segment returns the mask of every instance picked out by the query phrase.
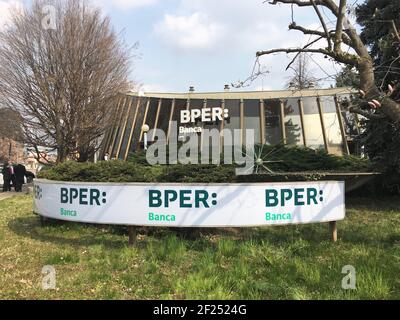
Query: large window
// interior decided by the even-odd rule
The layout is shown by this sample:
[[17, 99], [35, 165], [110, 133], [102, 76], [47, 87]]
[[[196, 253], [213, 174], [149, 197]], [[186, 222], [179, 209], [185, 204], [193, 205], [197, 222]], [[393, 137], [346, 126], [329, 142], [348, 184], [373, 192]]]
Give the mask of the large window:
[[171, 110], [172, 108], [172, 99], [162, 99], [162, 101], [159, 115], [158, 122], [156, 125], [157, 129], [163, 130], [165, 134], [165, 136], [167, 136]]
[[[217, 108], [221, 108], [222, 106], [222, 100], [216, 99], [207, 99], [206, 104], [206, 108], [212, 108], [210, 109]], [[204, 128], [209, 129], [217, 129], [219, 130], [221, 126], [221, 122], [220, 120], [216, 120], [215, 122], [204, 123]]]
[[137, 112], [135, 126], [133, 132], [131, 143], [129, 147], [129, 151], [132, 152], [136, 151], [139, 146], [139, 142], [141, 130], [143, 124], [145, 112], [148, 100], [148, 98], [140, 98], [140, 99]]
[[279, 100], [264, 100], [265, 120], [265, 140], [266, 144], [273, 145], [281, 144], [282, 140], [281, 115], [281, 104]]
[[228, 118], [224, 120], [224, 128], [233, 130], [234, 129], [240, 129], [240, 100], [235, 99], [231, 99], [229, 100], [225, 100], [225, 109], [227, 109], [229, 113], [229, 117]]
[[336, 108], [336, 104], [334, 99], [331, 95], [327, 97], [321, 97], [320, 100], [322, 107], [323, 112], [326, 135], [329, 152], [334, 154], [341, 155], [343, 154], [343, 138], [341, 132], [339, 120], [340, 120], [337, 114]]
[[290, 99], [283, 101], [284, 109], [284, 120], [285, 128], [286, 144], [291, 145], [303, 145], [303, 137], [301, 119], [299, 109], [298, 99]]
[[[261, 143], [260, 117], [260, 100], [253, 99], [255, 100], [244, 100], [244, 128], [245, 130], [249, 129], [253, 130], [254, 136], [254, 142], [257, 144]], [[246, 130], [244, 133], [244, 144], [246, 141]]]
[[125, 131], [119, 155], [118, 154], [119, 159], [124, 159], [125, 157], [127, 146], [129, 139], [131, 131], [133, 125], [134, 117], [136, 111], [138, 99], [134, 97], [132, 97], [130, 102], [131, 104]]
[[[213, 136], [213, 139], [206, 139], [209, 141], [205, 141], [204, 136], [202, 136], [201, 145], [201, 152], [205, 152], [207, 144], [209, 147], [209, 154], [211, 155], [215, 155], [219, 154], [221, 149], [220, 142], [220, 135], [217, 136]], [[210, 131], [216, 129], [220, 132], [221, 124], [221, 120], [217, 120], [213, 122], [204, 123], [203, 125], [203, 129], [210, 130]], [[221, 108], [222, 106], [222, 100], [216, 99], [208, 99], [206, 102], [206, 108], [212, 109], [217, 108]]]
[[145, 121], [147, 125], [148, 125], [150, 129], [154, 129], [155, 125], [155, 122], [157, 114], [159, 103], [160, 99], [152, 98], [150, 101], [150, 103], [146, 119]]
[[348, 110], [352, 103], [352, 98], [348, 95], [342, 95], [338, 96], [338, 102], [341, 107], [340, 110], [341, 108], [342, 117], [344, 122], [346, 135], [351, 137], [359, 135], [360, 133], [359, 121], [363, 118], [363, 116], [357, 115], [354, 113], [349, 112]]
[[303, 103], [304, 111], [304, 127], [307, 147], [315, 149], [321, 149], [325, 148], [321, 123], [317, 101], [316, 97], [307, 97], [302, 99]]
[[[202, 99], [194, 99], [189, 101], [190, 106], [189, 109], [191, 110], [195, 109], [202, 110], [204, 106], [204, 100]], [[203, 123], [201, 122], [201, 118], [198, 118], [195, 123], [191, 123], [191, 122], [185, 124], [186, 127], [194, 127], [194, 126], [198, 127], [202, 127]]]
[[126, 113], [128, 109], [130, 98], [126, 97], [121, 108], [117, 117], [116, 129], [116, 133], [113, 138], [115, 137], [115, 141], [114, 139], [110, 142], [115, 144], [113, 144], [113, 146], [111, 154], [111, 158], [113, 158], [117, 157], [117, 153], [119, 145], [120, 140], [122, 137], [123, 132], [122, 132], [126, 117]]
[[[228, 99], [230, 100], [225, 100], [225, 107], [228, 111], [228, 118], [224, 120], [224, 130], [229, 131], [231, 131], [230, 135], [232, 139], [225, 139], [225, 143], [228, 144], [229, 141], [234, 142], [233, 140], [234, 136], [234, 130], [237, 129], [241, 129], [240, 124], [240, 100], [236, 99]], [[238, 145], [242, 142], [238, 141], [237, 143]]]
[[[174, 133], [170, 132], [169, 135], [171, 138], [173, 133], [176, 137], [181, 137], [181, 135], [179, 133], [179, 127], [182, 126], [186, 126], [186, 124], [181, 124], [180, 120], [181, 118], [181, 111], [187, 109], [187, 105], [188, 101], [185, 99], [177, 99], [175, 100], [175, 104], [172, 121], [176, 122], [177, 128], [177, 132]], [[173, 128], [171, 125], [171, 130], [172, 132]]]

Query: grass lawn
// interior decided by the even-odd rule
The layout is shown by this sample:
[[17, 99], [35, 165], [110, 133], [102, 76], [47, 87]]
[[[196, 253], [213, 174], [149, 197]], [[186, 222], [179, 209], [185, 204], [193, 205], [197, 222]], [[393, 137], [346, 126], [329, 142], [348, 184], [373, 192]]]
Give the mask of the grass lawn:
[[[389, 198], [381, 200], [347, 199], [347, 219], [338, 223], [339, 241], [335, 244], [330, 243], [327, 224], [244, 229], [212, 230], [194, 230], [187, 232], [162, 228], [144, 228], [139, 231], [137, 247], [128, 247], [126, 230], [116, 227], [100, 227], [70, 223], [52, 222], [41, 228], [37, 215], [32, 214], [32, 199], [26, 195], [5, 200], [0, 202], [0, 299], [205, 299], [400, 299], [400, 198]], [[357, 290], [345, 290], [341, 288], [342, 279], [345, 275], [341, 273], [344, 265], [353, 265], [357, 270]], [[42, 271], [44, 265], [54, 265], [57, 275], [57, 290], [42, 290]]]

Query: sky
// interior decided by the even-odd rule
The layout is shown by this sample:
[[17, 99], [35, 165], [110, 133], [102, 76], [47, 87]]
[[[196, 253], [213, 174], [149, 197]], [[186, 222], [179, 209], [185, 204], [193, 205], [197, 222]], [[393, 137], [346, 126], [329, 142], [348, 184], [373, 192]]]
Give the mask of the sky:
[[[197, 92], [223, 91], [224, 85], [242, 81], [250, 77], [256, 59], [255, 55], [257, 51], [283, 47], [297, 47], [307, 44], [310, 38], [297, 31], [288, 31], [288, 25], [291, 21], [291, 8], [287, 5], [272, 5], [262, 0], [90, 0], [92, 5], [101, 7], [105, 15], [109, 15], [115, 30], [121, 33], [128, 45], [139, 44], [136, 54], [138, 58], [134, 59], [131, 77], [133, 81], [142, 85], [145, 92], [186, 92], [190, 86], [194, 86]], [[284, 70], [294, 55], [278, 54], [259, 58], [259, 62], [265, 73], [240, 90], [284, 90], [291, 73]], [[323, 78], [319, 87], [329, 87], [334, 84], [333, 74], [341, 70], [341, 66], [317, 54], [312, 54], [310, 58], [310, 69], [317, 78]], [[297, 24], [318, 29], [322, 29], [312, 8], [299, 8], [294, 6], [294, 17]], [[30, 0], [0, 0], [0, 26], [4, 24], [14, 5], [29, 5]], [[326, 10], [322, 12], [329, 22], [331, 18]], [[320, 46], [326, 46], [321, 41]]]

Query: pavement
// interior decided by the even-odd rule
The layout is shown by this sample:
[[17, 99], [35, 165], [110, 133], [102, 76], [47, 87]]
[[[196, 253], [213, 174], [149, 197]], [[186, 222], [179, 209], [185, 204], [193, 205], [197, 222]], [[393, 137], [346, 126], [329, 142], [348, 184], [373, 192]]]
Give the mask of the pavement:
[[16, 195], [20, 195], [22, 193], [10, 192], [1, 192], [0, 195], [0, 201], [4, 200], [8, 198], [10, 198]]
[[[22, 192], [16, 193], [18, 192], [2, 192], [0, 191], [0, 202], [1, 201], [12, 197], [15, 196], [25, 195], [31, 193], [32, 188], [31, 190], [32, 185], [30, 184], [26, 185], [24, 185], [23, 188]], [[0, 190], [1, 190], [2, 189], [2, 185], [0, 185]]]

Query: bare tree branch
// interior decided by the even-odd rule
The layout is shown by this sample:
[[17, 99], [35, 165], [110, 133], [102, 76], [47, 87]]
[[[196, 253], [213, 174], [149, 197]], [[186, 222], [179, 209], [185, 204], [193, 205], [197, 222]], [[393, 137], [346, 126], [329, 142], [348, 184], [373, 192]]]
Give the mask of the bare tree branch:
[[[279, 3], [286, 4], [295, 4], [300, 7], [306, 7], [313, 6], [313, 2], [309, 1], [295, 0], [274, 0], [269, 3], [275, 5]], [[314, 4], [323, 6], [329, 9], [333, 14], [337, 16], [338, 14], [338, 8], [334, 1], [330, 0], [314, 0]]]
[[381, 114], [371, 113], [365, 110], [363, 110], [359, 108], [354, 107], [350, 107], [348, 110], [353, 113], [355, 113], [363, 116], [369, 119], [383, 119], [387, 118], [387, 116], [383, 114]]
[[400, 35], [398, 31], [394, 20], [391, 20], [392, 28], [393, 28], [394, 36], [398, 39], [396, 40], [400, 41]]
[[[303, 27], [298, 25], [294, 22], [289, 25], [289, 30], [296, 30], [302, 32], [303, 34], [310, 35], [315, 35], [320, 37], [327, 38], [326, 33], [321, 31], [309, 29]], [[349, 46], [353, 46], [350, 39], [346, 33], [342, 33], [342, 42]], [[335, 30], [331, 30], [327, 32], [331, 38], [335, 36]]]
[[[296, 59], [300, 53], [314, 53], [323, 54], [332, 58], [336, 61], [357, 69], [360, 76], [360, 89], [363, 93], [363, 99], [367, 102], [379, 106], [382, 115], [372, 114], [363, 110], [355, 108], [353, 111], [369, 117], [388, 117], [396, 123], [400, 123], [400, 103], [394, 100], [383, 91], [384, 88], [378, 88], [375, 82], [375, 75], [374, 62], [366, 46], [357, 31], [351, 24], [346, 14], [346, 0], [340, 0], [339, 6], [332, 0], [274, 0], [269, 3], [274, 5], [279, 4], [287, 4], [296, 5], [300, 7], [313, 7], [322, 24], [320, 12], [315, 10], [316, 7], [321, 6], [329, 9], [332, 14], [336, 17], [336, 30], [333, 32], [324, 28], [324, 32], [309, 29], [298, 26], [292, 21], [289, 29], [301, 31], [302, 33], [328, 39], [334, 37], [334, 46], [333, 51], [328, 45], [328, 48], [310, 48], [308, 44], [302, 48], [281, 48], [256, 52], [257, 57], [277, 53], [296, 53]], [[344, 52], [341, 48], [342, 43], [346, 44], [356, 52], [354, 53]], [[395, 25], [393, 28], [395, 37], [399, 39], [399, 33]], [[288, 67], [293, 63], [293, 60]]]
[[310, 0], [318, 16], [324, 30], [326, 37], [328, 45], [328, 49], [331, 50], [332, 48], [330, 36], [329, 32], [324, 19], [318, 7], [315, 2], [315, 0]]
[[[113, 104], [119, 93], [129, 88], [128, 76], [130, 71], [131, 51], [113, 30], [109, 18], [103, 15], [100, 10], [89, 6], [85, 0], [34, 0], [32, 6], [14, 14], [8, 28], [0, 30], [0, 95], [3, 105], [19, 112], [23, 120], [24, 140], [29, 146], [39, 150], [38, 146], [57, 150], [58, 161], [63, 161], [70, 156], [79, 153], [81, 162], [92, 156], [97, 147], [96, 141], [109, 127]], [[43, 14], [43, 7], [51, 4], [55, 9], [55, 29], [45, 29], [42, 24]]]
[[[290, 63], [288, 65], [285, 70], [287, 71], [296, 60], [299, 56], [302, 53], [298, 52], [300, 53], [297, 53]], [[312, 41], [303, 47], [303, 49], [305, 49], [309, 47], [323, 38], [324, 37], [320, 37], [318, 38], [313, 41]]]
[[343, 28], [343, 24], [345, 16], [346, 2], [346, 0], [340, 0], [339, 9], [339, 14], [337, 20], [335, 36], [334, 43], [334, 52], [338, 54], [341, 50], [342, 36]]

